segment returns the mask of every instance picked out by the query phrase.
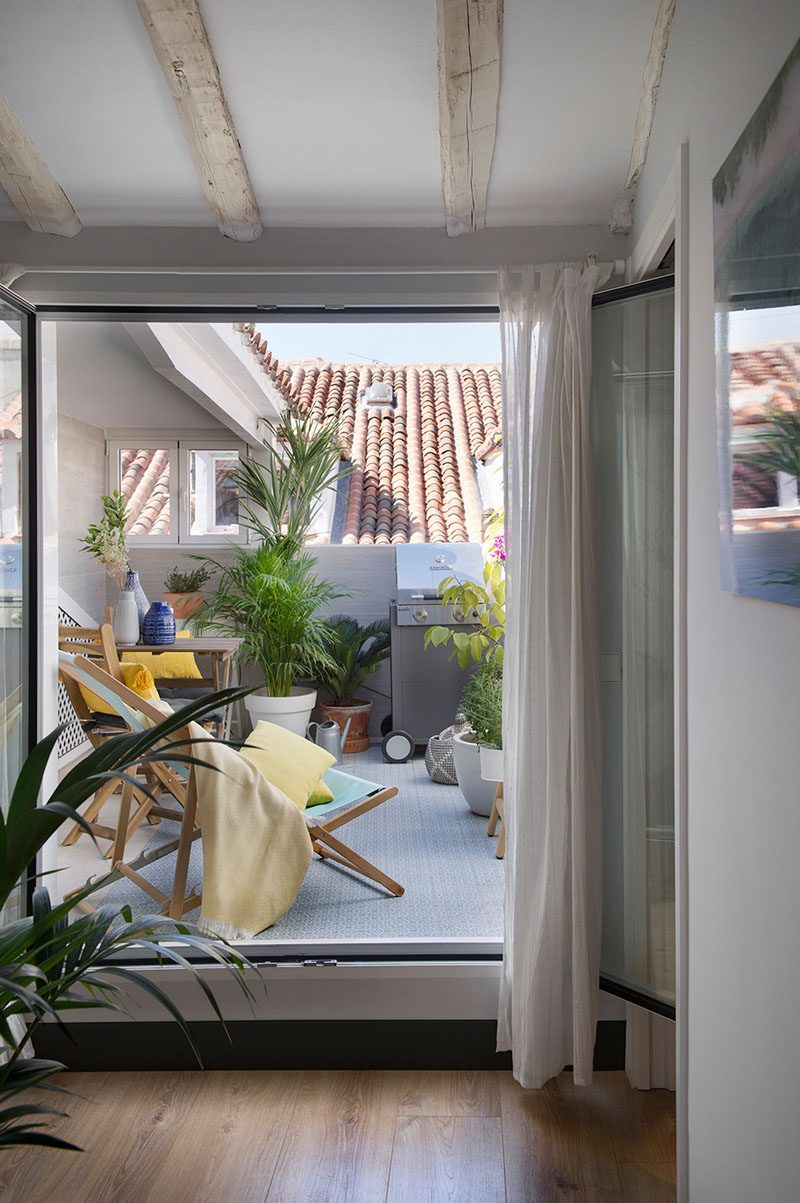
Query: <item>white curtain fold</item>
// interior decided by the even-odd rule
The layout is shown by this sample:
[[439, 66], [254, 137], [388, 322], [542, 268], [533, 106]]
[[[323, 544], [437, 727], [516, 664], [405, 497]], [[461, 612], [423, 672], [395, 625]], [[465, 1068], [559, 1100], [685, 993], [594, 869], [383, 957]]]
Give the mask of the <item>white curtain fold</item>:
[[526, 1088], [538, 1088], [572, 1062], [576, 1084], [591, 1083], [598, 996], [602, 894], [601, 741], [596, 589], [594, 488], [590, 425], [592, 295], [611, 275], [612, 265], [558, 263], [499, 273], [504, 394], [504, 452], [507, 547], [507, 621], [504, 679], [505, 812], [507, 821], [505, 943], [497, 1048], [512, 1050], [515, 1077]]

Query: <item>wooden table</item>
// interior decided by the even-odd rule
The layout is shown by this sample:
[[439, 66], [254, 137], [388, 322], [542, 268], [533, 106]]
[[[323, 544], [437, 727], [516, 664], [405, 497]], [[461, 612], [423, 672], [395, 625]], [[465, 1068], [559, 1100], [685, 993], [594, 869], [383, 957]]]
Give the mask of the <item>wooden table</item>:
[[[174, 652], [207, 656], [211, 658], [212, 678], [170, 680], [170, 684], [194, 687], [204, 683], [211, 684], [215, 691], [229, 688], [232, 660], [241, 645], [241, 639], [233, 637], [219, 637], [190, 636], [177, 639], [169, 644], [117, 644], [117, 652], [142, 652], [155, 655]], [[223, 734], [227, 738], [230, 728], [230, 708], [227, 708]]]

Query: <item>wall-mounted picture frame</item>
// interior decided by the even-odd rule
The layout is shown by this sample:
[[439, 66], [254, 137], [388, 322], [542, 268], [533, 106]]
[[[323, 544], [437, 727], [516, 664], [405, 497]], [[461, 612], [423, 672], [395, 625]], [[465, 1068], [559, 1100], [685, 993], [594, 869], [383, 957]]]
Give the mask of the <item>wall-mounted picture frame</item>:
[[798, 42], [713, 180], [713, 204], [716, 312], [715, 331], [723, 588], [736, 593], [800, 607], [800, 46]]

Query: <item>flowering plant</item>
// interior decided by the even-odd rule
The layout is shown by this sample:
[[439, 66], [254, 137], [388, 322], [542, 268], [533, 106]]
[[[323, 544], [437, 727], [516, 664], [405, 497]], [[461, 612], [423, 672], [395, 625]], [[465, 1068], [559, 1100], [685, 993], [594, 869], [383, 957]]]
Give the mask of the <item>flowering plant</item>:
[[102, 495], [101, 500], [103, 515], [99, 522], [89, 525], [82, 549], [105, 565], [108, 573], [121, 588], [124, 583], [125, 575], [129, 568], [126, 527], [127, 517], [127, 502], [118, 489], [114, 489], [110, 495]]

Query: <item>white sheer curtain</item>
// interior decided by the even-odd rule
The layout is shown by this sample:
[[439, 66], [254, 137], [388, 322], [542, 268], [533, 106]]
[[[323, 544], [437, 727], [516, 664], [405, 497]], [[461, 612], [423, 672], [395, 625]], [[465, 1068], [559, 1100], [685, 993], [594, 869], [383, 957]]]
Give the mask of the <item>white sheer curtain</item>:
[[593, 476], [590, 427], [592, 293], [611, 276], [611, 265], [561, 263], [525, 268], [521, 275], [502, 268], [499, 275], [504, 393], [504, 449], [507, 542], [507, 621], [504, 687], [505, 811], [507, 821], [505, 949], [497, 1048], [512, 1050], [515, 1077], [525, 1088], [539, 1087], [571, 1062], [578, 1085], [591, 1082], [597, 1008], [601, 923], [601, 767]]

